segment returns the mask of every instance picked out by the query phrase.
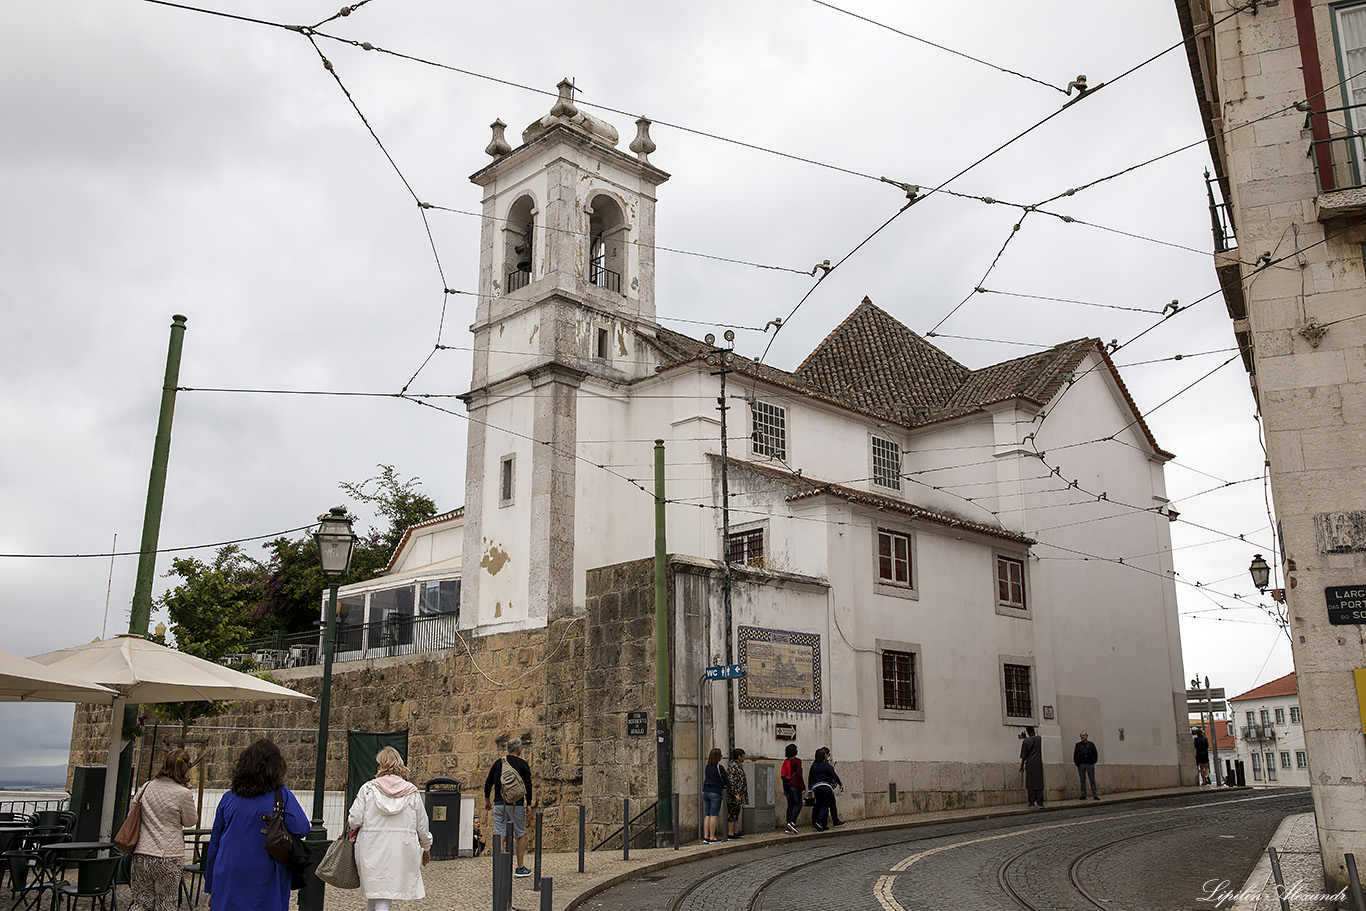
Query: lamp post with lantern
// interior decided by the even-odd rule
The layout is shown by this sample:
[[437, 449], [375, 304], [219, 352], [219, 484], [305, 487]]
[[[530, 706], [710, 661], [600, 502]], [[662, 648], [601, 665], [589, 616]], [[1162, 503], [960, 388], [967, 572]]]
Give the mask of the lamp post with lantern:
[[[319, 517], [320, 524], [314, 536], [318, 549], [322, 572], [329, 586], [329, 594], [323, 629], [323, 668], [319, 709], [319, 721], [311, 827], [308, 837], [313, 858], [320, 859], [322, 848], [328, 837], [323, 821], [327, 748], [329, 721], [331, 673], [336, 641], [338, 588], [349, 569], [356, 539], [351, 520], [344, 507], [333, 507], [327, 515]], [[300, 893], [300, 911], [321, 911], [323, 903], [323, 884], [310, 874], [306, 887]]]

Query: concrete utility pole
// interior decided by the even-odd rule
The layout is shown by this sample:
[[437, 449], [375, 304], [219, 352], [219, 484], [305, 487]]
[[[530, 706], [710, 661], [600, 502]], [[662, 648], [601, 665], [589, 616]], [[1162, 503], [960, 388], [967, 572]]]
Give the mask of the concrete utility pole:
[[667, 832], [671, 832], [675, 823], [672, 817], [672, 757], [669, 720], [671, 707], [669, 630], [667, 592], [667, 560], [665, 506], [665, 457], [664, 440], [657, 439], [654, 446], [655, 516], [655, 673], [657, 756], [657, 841]]
[[[735, 664], [733, 641], [731, 560], [729, 551], [730, 539], [728, 473], [728, 443], [726, 378], [734, 361], [733, 342], [735, 336], [733, 330], [726, 329], [723, 337], [732, 347], [720, 348], [715, 346], [715, 335], [708, 333], [703, 340], [712, 348], [704, 360], [716, 369], [711, 374], [720, 377], [720, 394], [718, 398], [718, 409], [721, 415], [721, 472], [723, 535], [721, 543], [725, 634], [725, 664]], [[726, 683], [727, 716], [727, 758], [734, 749], [735, 705], [733, 681], [728, 679]]]

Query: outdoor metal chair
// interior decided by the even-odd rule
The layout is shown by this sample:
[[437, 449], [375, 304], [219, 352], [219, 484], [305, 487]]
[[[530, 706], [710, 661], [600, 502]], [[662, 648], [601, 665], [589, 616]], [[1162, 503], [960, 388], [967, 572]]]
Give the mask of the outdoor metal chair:
[[[108, 911], [108, 902], [113, 898], [117, 869], [122, 859], [118, 856], [99, 858], [84, 858], [77, 860], [77, 872], [76, 883], [61, 882], [56, 885], [57, 896], [66, 899], [65, 907], [71, 910], [79, 899], [88, 898], [93, 911], [95, 900], [99, 900], [102, 911]], [[114, 911], [117, 911], [116, 899], [114, 899]]]
[[[191, 862], [183, 865], [177, 900], [177, 908], [183, 903], [188, 903], [191, 907], [196, 908], [198, 899], [202, 893], [202, 889], [205, 864], [205, 855], [207, 847], [204, 840], [206, 836], [202, 832], [186, 836], [186, 844], [193, 844]], [[184, 874], [189, 874], [189, 883], [185, 881]]]
[[5, 853], [6, 868], [10, 878], [10, 893], [12, 897], [11, 911], [17, 908], [41, 908], [43, 893], [54, 889], [54, 884], [48, 874], [44, 857], [36, 851], [18, 850]]

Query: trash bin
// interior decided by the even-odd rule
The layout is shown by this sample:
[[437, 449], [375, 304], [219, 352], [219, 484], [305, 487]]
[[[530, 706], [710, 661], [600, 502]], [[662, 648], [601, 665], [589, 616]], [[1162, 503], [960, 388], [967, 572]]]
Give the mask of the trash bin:
[[461, 794], [460, 781], [446, 776], [437, 776], [428, 780], [424, 787], [424, 802], [429, 821], [429, 828], [433, 838], [431, 852], [433, 859], [445, 859], [458, 857], [459, 843]]

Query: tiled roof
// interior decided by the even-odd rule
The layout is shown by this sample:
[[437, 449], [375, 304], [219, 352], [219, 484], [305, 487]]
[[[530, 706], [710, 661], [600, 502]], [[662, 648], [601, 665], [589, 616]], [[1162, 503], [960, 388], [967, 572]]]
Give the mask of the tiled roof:
[[944, 407], [970, 375], [971, 371], [865, 298], [853, 313], [824, 339], [795, 371], [800, 377], [863, 410], [887, 415], [908, 426]]
[[[924, 508], [896, 498], [872, 493], [774, 468], [761, 464], [729, 457], [728, 462], [733, 466], [752, 471], [784, 482], [792, 487], [794, 491], [783, 498], [789, 503], [820, 496], [830, 496], [881, 511], [890, 511], [943, 526], [999, 538], [1026, 545], [1037, 543], [1034, 539], [1011, 530], [970, 520], [947, 513]], [[720, 455], [708, 452], [709, 459], [720, 462]]]
[[421, 522], [413, 524], [407, 528], [386, 565], [379, 571], [380, 575], [388, 574], [393, 570], [399, 555], [411, 539], [414, 530], [423, 528], [441, 523], [445, 521], [463, 516], [464, 512], [463, 506], [439, 514]]
[[[1097, 353], [1134, 416], [1134, 423], [1159, 457], [1174, 457], [1159, 446], [1100, 340], [1089, 338], [1071, 340], [1041, 352], [975, 370], [965, 367], [866, 298], [792, 373], [751, 361], [739, 360], [733, 372], [799, 391], [816, 399], [907, 427], [916, 427], [976, 413], [995, 403], [1021, 398], [1042, 407], [1048, 403], [1074, 375], [1087, 355]], [[702, 357], [708, 350], [706, 343], [661, 327], [655, 336], [639, 336], [659, 352], [666, 370]]]
[[1231, 697], [1229, 701], [1238, 701], [1292, 695], [1298, 694], [1295, 674], [1293, 672], [1257, 687], [1237, 696]]

